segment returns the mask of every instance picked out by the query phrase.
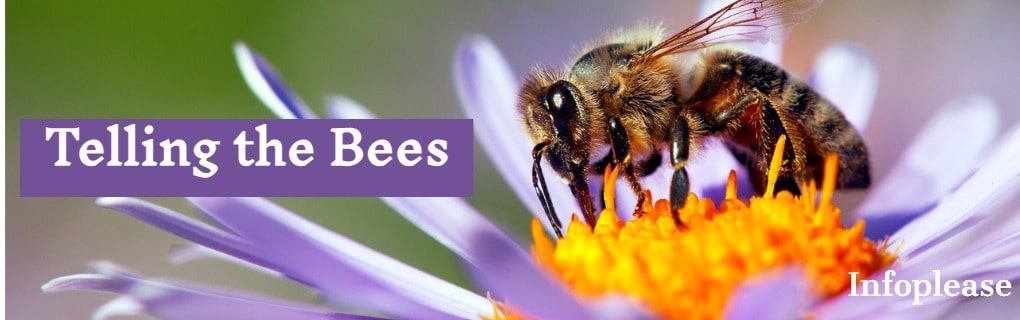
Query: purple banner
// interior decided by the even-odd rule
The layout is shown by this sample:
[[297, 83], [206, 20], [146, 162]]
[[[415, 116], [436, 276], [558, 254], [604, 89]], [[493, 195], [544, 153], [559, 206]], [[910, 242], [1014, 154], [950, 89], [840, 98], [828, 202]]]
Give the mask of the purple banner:
[[473, 164], [472, 121], [467, 119], [411, 120], [407, 119], [349, 120], [165, 120], [31, 119], [21, 121], [20, 141], [21, 159], [21, 196], [341, 196], [345, 197], [392, 196], [471, 196], [473, 192]]

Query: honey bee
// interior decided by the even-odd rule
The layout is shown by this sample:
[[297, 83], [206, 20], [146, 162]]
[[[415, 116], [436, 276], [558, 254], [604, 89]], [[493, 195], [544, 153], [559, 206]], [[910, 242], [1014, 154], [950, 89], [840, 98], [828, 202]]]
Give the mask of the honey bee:
[[[596, 219], [587, 179], [610, 163], [622, 167], [622, 175], [641, 203], [644, 198], [640, 177], [655, 171], [662, 162], [662, 150], [668, 150], [673, 172], [669, 197], [674, 223], [683, 226], [677, 211], [683, 206], [690, 188], [685, 165], [708, 136], [719, 137], [747, 168], [758, 191], [762, 192], [773, 148], [781, 135], [788, 136], [776, 189], [799, 193], [797, 181], [820, 180], [824, 156], [832, 152], [839, 156], [837, 188], [867, 188], [870, 183], [868, 153], [860, 135], [831, 103], [810, 88], [806, 82], [761, 58], [738, 51], [712, 46], [722, 43], [779, 39], [793, 25], [807, 19], [807, 12], [818, 5], [819, 0], [738, 0], [689, 27], [661, 41], [661, 32], [638, 32], [615, 37], [591, 46], [561, 73], [545, 67], [536, 67], [526, 79], [519, 93], [518, 112], [534, 146], [532, 175], [534, 188], [557, 235], [562, 236], [562, 227], [549, 196], [541, 166], [543, 155], [560, 177], [568, 184], [588, 225], [594, 225]], [[697, 58], [683, 60], [684, 53], [700, 52]]]

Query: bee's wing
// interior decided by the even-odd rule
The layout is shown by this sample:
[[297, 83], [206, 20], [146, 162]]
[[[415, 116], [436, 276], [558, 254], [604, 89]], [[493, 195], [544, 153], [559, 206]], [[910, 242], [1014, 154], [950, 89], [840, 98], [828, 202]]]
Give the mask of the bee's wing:
[[822, 0], [737, 0], [687, 28], [673, 35], [645, 52], [644, 56], [653, 58], [701, 49], [716, 44], [729, 42], [758, 41], [765, 42], [785, 37], [791, 26], [804, 21], [809, 17], [808, 11], [818, 6]]

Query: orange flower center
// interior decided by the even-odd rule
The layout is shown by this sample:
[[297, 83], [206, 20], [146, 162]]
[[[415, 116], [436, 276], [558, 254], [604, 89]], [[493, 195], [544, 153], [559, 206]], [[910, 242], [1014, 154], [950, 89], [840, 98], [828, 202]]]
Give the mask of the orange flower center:
[[[680, 213], [686, 228], [678, 229], [670, 216], [668, 200], [646, 201], [633, 220], [626, 222], [619, 220], [611, 197], [618, 170], [607, 170], [605, 181], [606, 209], [602, 211], [594, 230], [574, 216], [565, 236], [556, 244], [548, 238], [537, 219], [531, 224], [534, 243], [532, 253], [536, 261], [583, 299], [593, 299], [609, 294], [629, 296], [663, 318], [676, 319], [718, 319], [723, 317], [727, 303], [735, 289], [750, 278], [786, 267], [798, 266], [813, 283], [814, 292], [822, 298], [832, 297], [848, 289], [850, 285], [849, 272], [860, 272], [859, 280], [888, 266], [897, 258], [887, 249], [887, 243], [877, 244], [863, 237], [864, 223], [858, 220], [850, 229], [839, 224], [840, 212], [831, 202], [835, 184], [837, 158], [833, 155], [826, 158], [821, 199], [816, 206], [817, 191], [813, 182], [803, 186], [804, 194], [798, 197], [784, 191], [774, 196], [753, 197], [747, 203], [736, 198], [736, 175], [731, 170], [725, 198], [718, 207], [711, 199], [702, 199], [691, 193]], [[772, 194], [786, 137], [780, 139], [769, 171], [767, 195]]]

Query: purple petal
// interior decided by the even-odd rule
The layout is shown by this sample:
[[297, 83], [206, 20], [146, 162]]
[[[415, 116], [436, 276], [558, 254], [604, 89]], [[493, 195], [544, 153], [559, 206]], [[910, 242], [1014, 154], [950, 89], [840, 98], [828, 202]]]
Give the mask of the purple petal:
[[212, 259], [227, 262], [273, 277], [284, 278], [285, 275], [275, 270], [269, 269], [253, 263], [200, 245], [192, 244], [186, 244], [182, 245], [172, 245], [168, 258], [172, 263], [181, 264], [193, 261], [205, 259]]
[[869, 227], [865, 234], [871, 239], [881, 239], [897, 230], [912, 219], [930, 209], [942, 198], [958, 187], [974, 170], [977, 164], [987, 152], [998, 130], [998, 111], [993, 102], [985, 97], [976, 96], [954, 101], [939, 111], [917, 135], [900, 160], [880, 183], [876, 185], [856, 212], [856, 216], [867, 220]]
[[452, 316], [466, 318], [491, 313], [491, 305], [486, 299], [361, 245], [294, 214], [262, 198], [189, 198], [199, 209], [251, 243], [265, 259], [273, 263], [275, 269], [321, 290], [329, 297], [345, 303], [350, 303], [400, 317], [446, 318]]
[[697, 192], [699, 196], [711, 198], [717, 200], [724, 199], [726, 186], [730, 170], [735, 170], [737, 174], [738, 196], [743, 199], [751, 197], [755, 192], [746, 168], [735, 159], [732, 154], [719, 139], [709, 139], [688, 166], [688, 171], [691, 182], [691, 190]]
[[470, 273], [482, 289], [491, 292], [494, 299], [508, 303], [521, 312], [537, 319], [593, 319], [594, 315], [584, 308], [566, 288], [536, 266], [533, 260], [513, 253], [518, 251], [499, 238], [493, 238], [490, 234], [479, 233], [471, 235], [478, 247], [477, 251], [485, 254], [477, 257], [475, 263], [467, 266]]
[[[1013, 191], [1011, 196], [1000, 194], [1004, 198], [992, 199], [973, 199], [986, 203], [970, 205], [981, 207], [954, 212], [967, 217], [964, 221], [956, 223], [946, 232], [937, 236], [921, 247], [909, 243], [902, 246], [900, 265], [896, 269], [896, 278], [901, 279], [934, 281], [934, 270], [939, 270], [941, 281], [956, 280], [999, 280], [1020, 278], [1020, 209], [1020, 198], [1016, 197], [1018, 187], [1012, 182]], [[905, 297], [857, 298], [837, 298], [820, 307], [819, 311], [824, 314], [839, 314], [851, 319], [880, 315], [892, 317], [907, 315], [919, 311], [937, 315], [961, 301], [963, 297], [924, 297], [924, 308], [919, 309], [912, 305], [912, 296]], [[951, 203], [958, 200], [946, 200], [936, 211], [942, 210], [942, 205], [959, 206]], [[956, 193], [967, 193], [969, 187], [970, 181]], [[930, 213], [916, 220], [915, 224], [930, 218]], [[979, 171], [974, 179], [983, 180], [979, 176], [984, 173]], [[1000, 158], [991, 158], [992, 163], [999, 162]], [[1013, 171], [1014, 181], [1018, 171]], [[1011, 142], [1020, 142], [1015, 137]], [[882, 278], [881, 274], [871, 278]]]
[[862, 48], [858, 46], [844, 43], [830, 45], [816, 59], [811, 73], [808, 79], [809, 85], [815, 89], [823, 96], [829, 99], [844, 115], [850, 123], [854, 125], [858, 132], [865, 132], [878, 90], [878, 71], [870, 55]]
[[235, 235], [212, 227], [194, 219], [173, 211], [144, 201], [132, 198], [114, 198], [100, 198], [96, 201], [97, 205], [120, 211], [144, 222], [173, 234], [221, 252], [258, 264], [263, 265], [263, 261], [256, 256], [249, 253], [248, 243]]
[[994, 277], [1000, 279], [1013, 279], [1020, 278], [1020, 209], [1016, 209], [1020, 203], [1020, 199], [1014, 199], [991, 209], [996, 214], [986, 217], [982, 220], [951, 235], [945, 236], [937, 245], [925, 250], [917, 250], [905, 253], [902, 257], [906, 260], [901, 269], [905, 277], [926, 275], [935, 269], [942, 270], [946, 277], [956, 277], [962, 279], [978, 277]]
[[235, 57], [243, 77], [245, 81], [258, 98], [273, 112], [280, 118], [286, 119], [303, 118], [312, 118], [316, 117], [300, 98], [290, 90], [280, 76], [266, 59], [249, 48], [243, 43], [238, 42], [234, 46]]
[[156, 281], [116, 274], [79, 274], [54, 279], [41, 286], [44, 292], [78, 291], [82, 290], [118, 293], [126, 296], [113, 300], [95, 311], [94, 318], [99, 319], [117, 315], [132, 315], [144, 312], [162, 319], [376, 319], [370, 317], [342, 314], [328, 311], [315, 307], [277, 299], [224, 289], [193, 284]]
[[[1020, 213], [1017, 209], [1020, 205], [1020, 168], [1015, 162], [1015, 157], [1020, 154], [1020, 129], [1014, 134], [989, 157], [987, 163], [955, 193], [946, 198], [932, 213], [922, 216], [893, 236], [892, 243], [903, 242], [901, 253], [902, 265], [898, 269], [897, 278], [934, 281], [933, 270], [940, 270], [943, 281], [951, 279], [994, 280], [1020, 278]], [[894, 297], [883, 299], [854, 300], [845, 298], [832, 301], [819, 309], [827, 313], [844, 314], [849, 311], [852, 318], [868, 315], [905, 315], [907, 311], [888, 307], [892, 304], [902, 309], [912, 303], [904, 298]], [[947, 309], [962, 299], [930, 297], [925, 300], [925, 309], [938, 308]], [[935, 303], [944, 304], [937, 306], [928, 306]]]
[[809, 281], [802, 270], [796, 269], [790, 269], [771, 274], [763, 275], [744, 284], [734, 292], [730, 299], [725, 315], [725, 319], [796, 319], [803, 318], [807, 310], [817, 299], [813, 292]]
[[[1020, 240], [1017, 236], [1020, 232], [1020, 221], [1013, 219], [1010, 238], [1004, 239], [1000, 237], [981, 234], [982, 231], [996, 232], [987, 228], [975, 228], [970, 235], [958, 235], [955, 240], [962, 241], [974, 239], [980, 245], [970, 245], [965, 247], [968, 251], [962, 253], [958, 251], [952, 252], [956, 257], [952, 256], [948, 250], [939, 256], [931, 254], [932, 259], [924, 259], [927, 257], [918, 257], [919, 260], [931, 260], [938, 261], [937, 265], [942, 267], [943, 272], [954, 275], [962, 279], [984, 276], [993, 276], [999, 279], [1015, 279], [1020, 278]], [[918, 272], [930, 272], [931, 268], [918, 268], [912, 268]], [[1010, 215], [1018, 215], [1020, 211], [1006, 212]], [[952, 244], [945, 247], [957, 247]], [[918, 261], [919, 266], [924, 262]], [[986, 227], [992, 227], [989, 223]], [[903, 272], [907, 273], [906, 267]]]
[[485, 234], [488, 239], [505, 242], [502, 247], [510, 251], [499, 253], [512, 257], [530, 260], [526, 252], [520, 247], [505, 233], [485, 218], [462, 199], [458, 198], [383, 198], [384, 201], [400, 213], [411, 222], [464, 259], [473, 264], [477, 262], [478, 257], [485, 256], [491, 253], [478, 251], [488, 249], [475, 243], [472, 234]]
[[953, 320], [980, 319], [994, 319], [1012, 315], [1020, 315], [1020, 294], [1012, 294], [1008, 297], [1000, 297], [976, 299], [972, 299], [962, 303], [953, 310], [950, 314], [946, 315], [946, 319]]
[[[551, 230], [551, 226], [547, 222], [530, 180], [532, 163], [531, 152], [532, 146], [520, 125], [516, 107], [517, 89], [519, 85], [507, 63], [494, 45], [487, 39], [481, 36], [475, 36], [464, 40], [461, 44], [454, 63], [454, 74], [458, 97], [467, 116], [475, 120], [476, 135], [481, 145], [509, 185], [530, 211], [541, 219], [547, 230]], [[570, 221], [570, 214], [580, 211], [566, 185], [549, 180], [556, 180], [554, 171], [543, 162], [543, 171], [547, 176], [549, 190], [561, 221]]]
[[819, 320], [886, 319], [890, 320], [899, 319], [941, 319], [945, 313], [964, 299], [958, 297], [925, 300], [923, 305], [919, 306], [913, 305], [913, 296], [901, 297], [893, 295], [888, 297], [884, 296], [858, 297], [838, 296], [815, 308], [815, 314]]
[[[624, 178], [620, 176], [615, 183], [615, 200], [616, 212], [619, 218], [624, 221], [629, 221], [633, 219], [633, 213], [630, 208], [634, 208], [637, 202], [637, 197], [628, 185]], [[604, 177], [600, 176], [594, 176], [591, 180], [600, 180], [593, 182], [589, 182], [590, 189], [592, 190], [592, 196], [595, 200], [596, 206], [602, 201], [603, 193], [598, 191], [604, 191], [603, 184]], [[643, 186], [650, 189], [652, 186], [645, 184]], [[669, 182], [667, 177], [667, 188]], [[642, 179], [643, 183], [646, 179]], [[653, 199], [656, 199], [653, 194]]]
[[[668, 160], [664, 160], [665, 163], [655, 170], [656, 171], [647, 176], [642, 179], [643, 184], [652, 193], [652, 199], [668, 199], [669, 195], [669, 190], [673, 173], [673, 168], [668, 162]], [[694, 184], [692, 179], [691, 192], [697, 192], [701, 190], [699, 184]], [[665, 159], [669, 159], [669, 152], [663, 152], [661, 156]], [[617, 190], [622, 190], [631, 193], [629, 188], [617, 188]], [[618, 205], [619, 208], [629, 208], [629, 206]], [[690, 172], [694, 169], [688, 166], [688, 171]], [[624, 185], [622, 181], [617, 183], [622, 186]]]
[[[344, 264], [340, 262], [329, 264], [323, 261], [326, 256], [312, 254], [310, 260], [317, 257], [319, 264], [308, 264], [300, 254], [306, 252], [299, 249], [316, 250], [315, 246], [299, 247], [275, 247], [271, 244], [266, 247], [243, 238], [243, 234], [225, 232], [173, 211], [141, 200], [128, 198], [102, 198], [96, 201], [98, 205], [111, 208], [128, 214], [142, 221], [181, 237], [207, 247], [272, 270], [278, 271], [297, 281], [334, 296], [343, 298], [365, 306], [378, 308], [382, 311], [394, 311], [386, 309], [384, 302], [401, 299], [387, 292], [385, 287], [353, 272], [337, 272], [343, 270]], [[283, 238], [280, 240], [291, 240], [294, 238]], [[407, 303], [408, 307], [417, 304]]]
[[935, 209], [913, 221], [891, 236], [892, 243], [903, 242], [901, 254], [908, 256], [917, 254], [936, 245], [947, 237], [1001, 212], [997, 211], [1010, 206], [1020, 198], [1020, 161], [1016, 161], [1020, 156], [1020, 129], [1009, 134], [1006, 141], [988, 155], [981, 167], [954, 193], [944, 198]]
[[[445, 319], [450, 313], [464, 318], [491, 311], [491, 307], [485, 299], [449, 284], [354, 243], [260, 199], [198, 200], [195, 204], [220, 208], [226, 212], [204, 211], [234, 233], [227, 233], [175, 212], [137, 199], [102, 198], [97, 203], [123, 212], [174, 234], [202, 245], [284, 274], [290, 278], [324, 292], [328, 297], [396, 316], [424, 315]], [[408, 287], [419, 291], [401, 292]], [[399, 273], [399, 277], [389, 273]]]
[[634, 298], [626, 295], [612, 295], [597, 299], [591, 303], [590, 309], [592, 313], [596, 315], [598, 319], [612, 320], [617, 319], [642, 320], [649, 320], [658, 318], [645, 307], [635, 304]]
[[[900, 296], [894, 295], [886, 296], [852, 297], [847, 294], [832, 298], [814, 309], [824, 319], [844, 319], [881, 318], [885, 319], [922, 318], [933, 318], [940, 317], [947, 311], [967, 298], [963, 296], [950, 297], [946, 295], [936, 296], [918, 297], [918, 301], [923, 305], [914, 305], [914, 295]], [[925, 281], [934, 284], [951, 280], [961, 281], [966, 280], [974, 280], [980, 283], [983, 280], [997, 281], [1007, 279], [1015, 279], [1020, 273], [1020, 268], [1015, 267], [1017, 258], [1013, 258], [1014, 269], [1005, 273], [988, 270], [993, 269], [979, 265], [987, 260], [980, 257], [963, 257], [968, 263], [952, 265], [942, 262], [933, 265], [926, 262], [916, 262], [908, 259], [905, 266], [890, 277], [893, 281], [900, 280], [912, 280]], [[880, 281], [885, 277], [885, 272], [880, 272], [869, 278]], [[1017, 255], [1017, 247], [1014, 243], [1010, 254]], [[935, 280], [935, 270], [939, 270], [939, 281]], [[975, 263], [970, 263], [971, 258], [976, 258]], [[1003, 299], [1000, 297], [992, 297], [992, 299]]]

